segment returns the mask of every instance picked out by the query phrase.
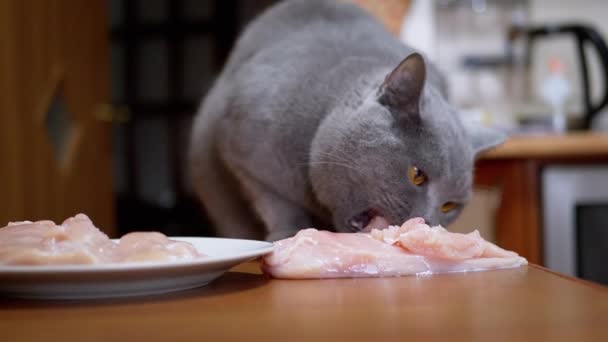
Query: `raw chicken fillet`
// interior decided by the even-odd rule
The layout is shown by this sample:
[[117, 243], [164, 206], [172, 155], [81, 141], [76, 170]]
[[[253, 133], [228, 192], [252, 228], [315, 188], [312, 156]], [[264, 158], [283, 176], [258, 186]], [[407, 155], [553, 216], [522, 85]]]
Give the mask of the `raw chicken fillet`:
[[163, 234], [156, 232], [138, 232], [125, 235], [118, 242], [114, 242], [105, 234], [93, 225], [90, 219], [84, 214], [79, 214], [58, 225], [51, 221], [41, 221], [33, 222], [27, 221], [10, 223], [5, 227], [0, 229], [0, 265], [92, 264], [98, 264], [122, 262], [165, 261], [196, 258], [204, 255], [198, 252], [195, 247], [188, 243], [170, 240]]
[[170, 240], [164, 234], [156, 232], [135, 232], [124, 235], [120, 240], [117, 250], [117, 258], [123, 262], [160, 261], [186, 259], [196, 257], [200, 255], [194, 246], [188, 243]]
[[526, 259], [513, 252], [507, 251], [483, 239], [477, 231], [467, 234], [451, 233], [440, 226], [430, 227], [419, 217], [407, 221], [401, 226], [391, 226], [386, 229], [372, 229], [370, 234], [362, 233], [334, 233], [311, 228], [300, 231], [294, 237], [275, 242], [274, 252], [264, 257], [262, 267], [264, 272], [276, 278], [299, 279], [369, 277], [395, 276], [475, 271], [517, 267], [528, 264]]

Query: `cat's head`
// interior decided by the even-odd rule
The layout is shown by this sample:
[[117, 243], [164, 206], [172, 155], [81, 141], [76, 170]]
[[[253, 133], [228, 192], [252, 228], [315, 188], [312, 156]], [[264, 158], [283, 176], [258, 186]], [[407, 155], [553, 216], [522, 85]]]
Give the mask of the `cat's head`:
[[431, 224], [448, 225], [457, 217], [470, 197], [472, 188], [474, 160], [479, 153], [504, 141], [504, 135], [491, 129], [462, 122], [455, 111], [435, 88], [426, 84], [427, 74], [424, 59], [416, 53], [409, 56], [388, 74], [380, 86], [375, 86], [358, 100], [351, 99], [343, 106], [328, 115], [319, 128], [312, 145], [309, 173], [314, 191], [319, 201], [331, 212], [335, 229], [339, 231], [358, 231], [364, 229], [375, 215], [383, 217], [391, 224], [400, 224], [410, 217], [423, 217]]

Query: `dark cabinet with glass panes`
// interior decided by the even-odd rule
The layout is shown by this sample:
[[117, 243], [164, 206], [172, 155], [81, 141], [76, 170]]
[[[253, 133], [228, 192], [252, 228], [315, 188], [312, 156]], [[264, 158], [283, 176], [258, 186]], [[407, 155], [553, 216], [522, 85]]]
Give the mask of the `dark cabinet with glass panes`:
[[123, 108], [123, 114], [114, 124], [114, 180], [117, 197], [117, 224], [120, 235], [135, 230], [155, 229], [170, 235], [214, 235], [201, 206], [191, 190], [187, 170], [186, 159], [191, 122], [200, 101], [223, 65], [238, 34], [249, 21], [274, 1], [217, 0], [109, 0], [110, 17], [109, 36], [111, 40], [112, 88], [114, 108]]

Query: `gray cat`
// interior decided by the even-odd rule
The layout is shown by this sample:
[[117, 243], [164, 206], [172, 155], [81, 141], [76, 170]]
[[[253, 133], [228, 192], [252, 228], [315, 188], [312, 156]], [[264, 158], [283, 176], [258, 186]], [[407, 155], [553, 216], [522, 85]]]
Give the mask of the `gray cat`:
[[281, 3], [266, 11], [250, 25], [240, 37], [223, 71], [206, 97], [194, 122], [190, 154], [191, 170], [196, 190], [221, 236], [275, 240], [294, 235], [299, 229], [314, 227], [344, 232], [355, 232], [364, 229], [374, 217], [382, 217], [392, 224], [398, 224], [410, 217], [421, 216], [432, 224], [447, 225], [455, 219], [470, 196], [474, 161], [477, 154], [502, 142], [505, 137], [492, 130], [463, 123], [447, 102], [439, 74], [422, 56], [396, 39], [378, 22], [354, 5], [329, 1], [294, 0]]

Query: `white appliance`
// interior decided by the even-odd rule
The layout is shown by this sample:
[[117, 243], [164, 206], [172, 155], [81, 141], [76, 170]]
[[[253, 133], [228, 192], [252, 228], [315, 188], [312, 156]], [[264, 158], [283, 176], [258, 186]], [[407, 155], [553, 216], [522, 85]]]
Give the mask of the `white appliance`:
[[542, 175], [543, 225], [544, 259], [546, 266], [559, 272], [601, 283], [608, 284], [608, 165], [595, 165], [591, 166], [573, 165], [555, 165], [544, 168]]

